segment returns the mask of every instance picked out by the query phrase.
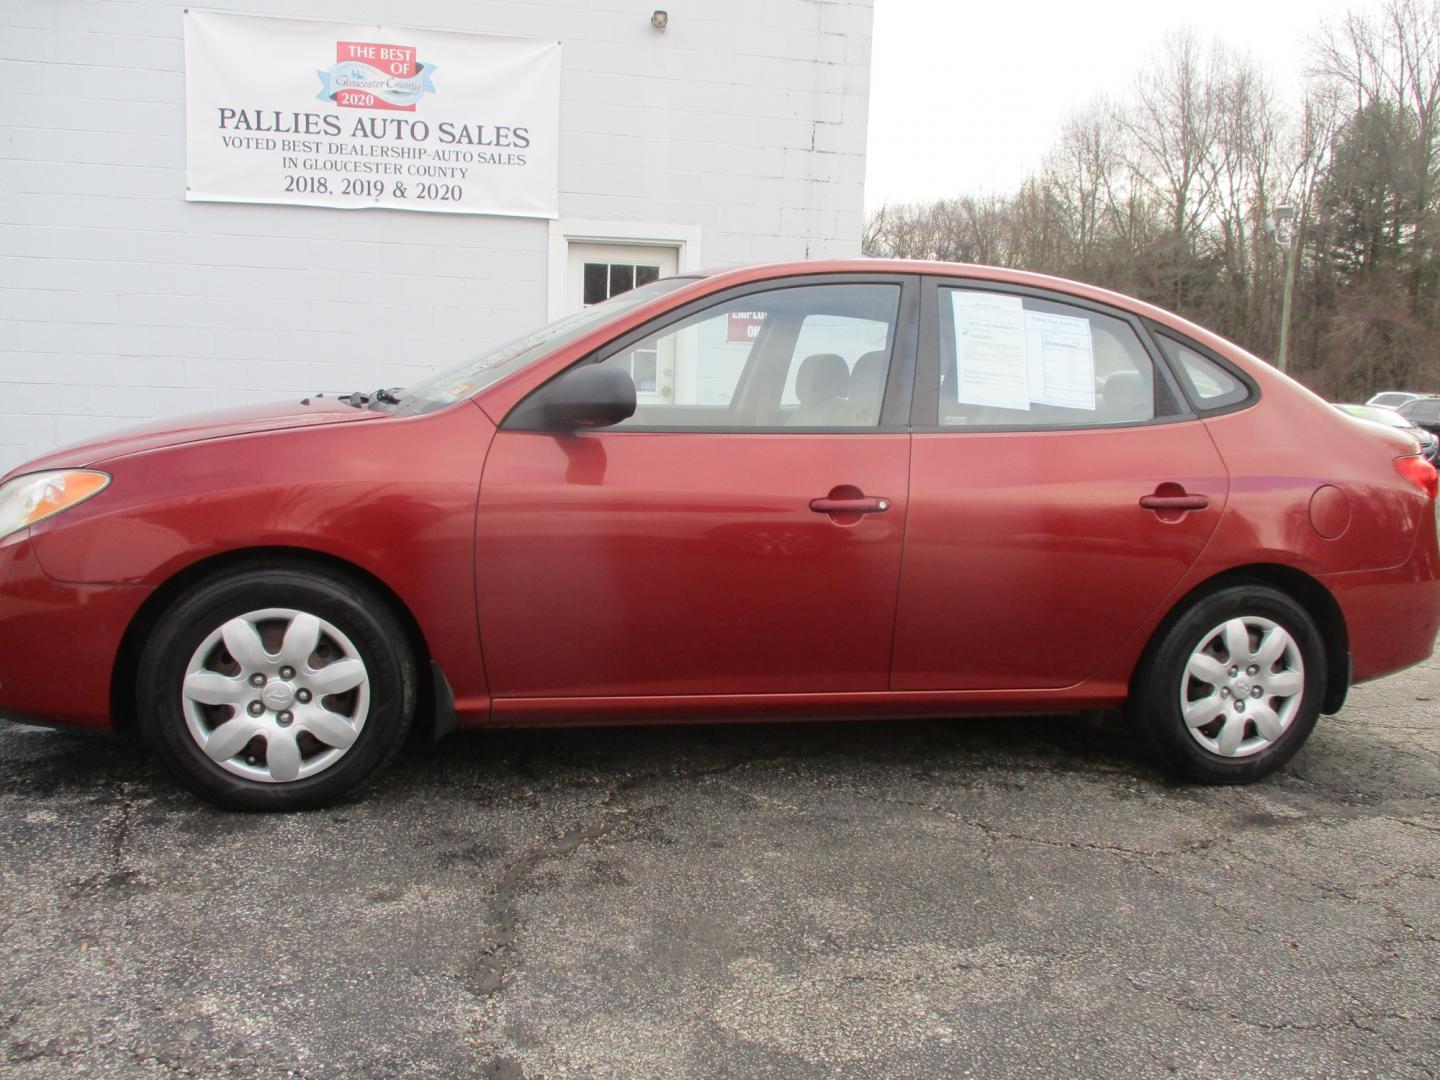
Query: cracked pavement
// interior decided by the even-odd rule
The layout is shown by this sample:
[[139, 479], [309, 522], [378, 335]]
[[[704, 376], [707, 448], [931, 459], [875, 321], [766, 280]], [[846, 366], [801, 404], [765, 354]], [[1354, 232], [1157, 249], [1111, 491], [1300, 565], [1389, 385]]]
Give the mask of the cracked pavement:
[[899, 1077], [1041, 1075], [1192, 1077], [1433, 1077], [1440, 1073], [1440, 661], [1358, 689], [1286, 771], [1257, 786], [1226, 790], [1175, 785], [1142, 756], [1118, 721], [1090, 718], [474, 733], [408, 749], [384, 779], [339, 808], [284, 817], [222, 813], [175, 789], [130, 741], [0, 724], [0, 1060], [12, 1077]]

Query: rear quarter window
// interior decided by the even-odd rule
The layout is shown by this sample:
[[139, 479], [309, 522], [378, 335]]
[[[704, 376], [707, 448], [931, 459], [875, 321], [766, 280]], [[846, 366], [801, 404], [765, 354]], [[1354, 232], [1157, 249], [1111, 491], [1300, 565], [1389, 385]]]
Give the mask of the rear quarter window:
[[1253, 396], [1250, 386], [1226, 368], [1189, 345], [1162, 333], [1156, 335], [1161, 347], [1187, 394], [1198, 408], [1205, 411], [1235, 407], [1246, 403]]

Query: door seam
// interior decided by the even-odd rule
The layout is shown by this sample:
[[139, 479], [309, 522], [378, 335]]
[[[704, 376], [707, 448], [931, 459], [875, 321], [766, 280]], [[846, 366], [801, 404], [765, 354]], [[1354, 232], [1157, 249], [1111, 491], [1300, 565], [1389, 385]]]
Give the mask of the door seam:
[[906, 552], [908, 544], [909, 516], [911, 508], [911, 488], [913, 473], [913, 450], [914, 436], [911, 432], [907, 437], [905, 509], [895, 587], [895, 600], [892, 613], [892, 629], [890, 653], [887, 668], [886, 687], [888, 692], [895, 691], [895, 668], [904, 570]]

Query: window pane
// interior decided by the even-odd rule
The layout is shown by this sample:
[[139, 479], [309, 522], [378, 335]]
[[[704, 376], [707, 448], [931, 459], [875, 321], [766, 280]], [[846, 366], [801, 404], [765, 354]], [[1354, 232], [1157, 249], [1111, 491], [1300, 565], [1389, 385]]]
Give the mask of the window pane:
[[638, 412], [620, 427], [702, 428], [711, 427], [771, 429], [784, 427], [831, 428], [873, 427], [878, 421], [899, 303], [898, 284], [802, 286], [748, 294], [714, 306], [659, 331], [604, 360], [628, 372], [637, 385]]
[[583, 303], [587, 306], [603, 301], [609, 297], [608, 284], [608, 268], [606, 264], [600, 263], [586, 263], [584, 267], [583, 286]]
[[977, 290], [943, 289], [940, 310], [941, 374], [939, 420], [941, 425], [977, 427], [1055, 427], [1096, 426], [1140, 422], [1175, 414], [1178, 410], [1133, 329], [1123, 320], [1079, 307], [1032, 298]]
[[658, 354], [656, 350], [634, 350], [632, 354], [632, 375], [638, 393], [660, 393], [657, 379], [658, 369]]
[[1192, 349], [1163, 334], [1158, 336], [1163, 351], [1176, 369], [1190, 394], [1202, 408], [1223, 407], [1241, 402], [1249, 395], [1248, 387], [1225, 369]]
[[611, 297], [627, 291], [634, 287], [635, 283], [634, 274], [634, 265], [611, 264], [610, 268], [609, 285]]
[[638, 287], [654, 281], [658, 279], [660, 275], [660, 268], [657, 266], [651, 266], [637, 265], [635, 268], [635, 285]]

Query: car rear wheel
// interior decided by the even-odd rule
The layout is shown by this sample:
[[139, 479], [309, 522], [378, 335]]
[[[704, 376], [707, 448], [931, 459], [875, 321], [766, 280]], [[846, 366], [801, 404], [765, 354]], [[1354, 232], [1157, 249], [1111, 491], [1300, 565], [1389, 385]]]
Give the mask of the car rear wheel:
[[192, 791], [220, 805], [239, 809], [297, 809], [330, 803], [369, 779], [393, 759], [408, 732], [415, 704], [416, 666], [404, 630], [386, 602], [352, 581], [308, 568], [254, 566], [205, 582], [183, 595], [158, 623], [142, 653], [137, 678], [139, 722], [148, 744], [171, 772]]
[[1270, 587], [1256, 583], [1230, 586], [1200, 599], [1164, 630], [1143, 661], [1127, 708], [1134, 723], [1165, 764], [1185, 778], [1208, 783], [1243, 783], [1261, 779], [1286, 762], [1298, 751], [1316, 724], [1326, 683], [1325, 652], [1318, 629], [1308, 612], [1290, 597]]

